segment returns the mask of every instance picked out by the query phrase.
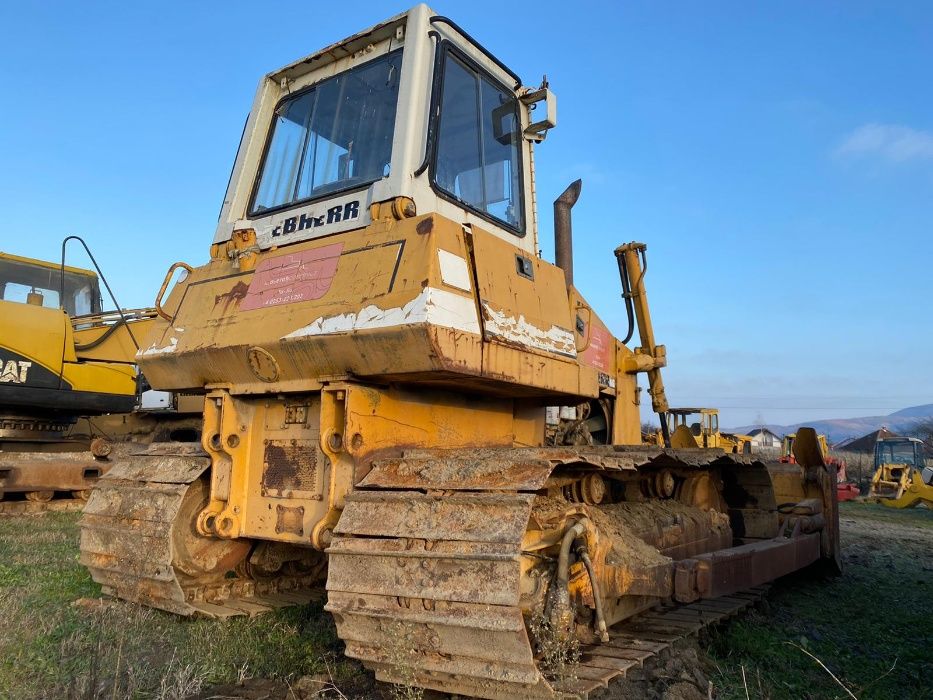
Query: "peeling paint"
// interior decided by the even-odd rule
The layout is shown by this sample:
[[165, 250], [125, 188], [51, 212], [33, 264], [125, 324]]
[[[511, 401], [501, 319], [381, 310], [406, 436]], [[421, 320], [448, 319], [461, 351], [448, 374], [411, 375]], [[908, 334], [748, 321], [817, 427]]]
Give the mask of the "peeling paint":
[[177, 348], [178, 341], [176, 337], [171, 337], [169, 345], [159, 348], [155, 342], [147, 349], [141, 353], [141, 356], [149, 356], [174, 352]]
[[547, 331], [540, 329], [526, 320], [524, 315], [520, 315], [517, 319], [493, 308], [487, 303], [483, 301], [483, 306], [485, 322], [484, 327], [487, 332], [508, 342], [571, 357], [576, 357], [576, 349], [574, 335], [569, 331], [554, 325]]
[[285, 335], [282, 339], [350, 332], [360, 330], [410, 325], [427, 324], [478, 334], [480, 328], [473, 299], [435, 288], [426, 287], [417, 297], [401, 307], [382, 309], [374, 305], [367, 306], [358, 312], [318, 318], [310, 324]]

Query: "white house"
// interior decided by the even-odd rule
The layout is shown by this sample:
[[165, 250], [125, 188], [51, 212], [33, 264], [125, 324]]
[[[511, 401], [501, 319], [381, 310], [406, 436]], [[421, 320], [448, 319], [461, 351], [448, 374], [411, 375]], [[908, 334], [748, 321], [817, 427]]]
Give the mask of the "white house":
[[782, 444], [782, 438], [766, 428], [757, 428], [752, 430], [748, 433], [751, 437], [753, 450], [762, 449], [780, 449]]

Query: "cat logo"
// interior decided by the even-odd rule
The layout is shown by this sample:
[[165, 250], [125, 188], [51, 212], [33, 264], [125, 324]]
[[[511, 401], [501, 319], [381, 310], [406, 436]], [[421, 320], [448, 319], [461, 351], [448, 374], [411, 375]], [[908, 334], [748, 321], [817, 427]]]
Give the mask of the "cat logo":
[[32, 362], [24, 361], [9, 360], [2, 367], [2, 373], [0, 373], [0, 383], [18, 383], [16, 384], [26, 383], [29, 369], [32, 365]]

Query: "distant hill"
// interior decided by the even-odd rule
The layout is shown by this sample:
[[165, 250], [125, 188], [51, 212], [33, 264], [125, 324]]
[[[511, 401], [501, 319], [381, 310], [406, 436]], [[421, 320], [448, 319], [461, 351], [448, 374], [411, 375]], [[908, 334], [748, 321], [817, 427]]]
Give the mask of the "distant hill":
[[841, 419], [830, 419], [806, 421], [789, 425], [781, 425], [771, 424], [742, 426], [732, 429], [733, 432], [746, 433], [755, 428], [764, 427], [779, 435], [795, 432], [801, 426], [813, 427], [817, 432], [826, 434], [829, 442], [834, 443], [849, 438], [858, 437], [879, 429], [883, 426], [896, 433], [910, 431], [921, 419], [933, 419], [933, 403], [901, 409], [888, 415]]

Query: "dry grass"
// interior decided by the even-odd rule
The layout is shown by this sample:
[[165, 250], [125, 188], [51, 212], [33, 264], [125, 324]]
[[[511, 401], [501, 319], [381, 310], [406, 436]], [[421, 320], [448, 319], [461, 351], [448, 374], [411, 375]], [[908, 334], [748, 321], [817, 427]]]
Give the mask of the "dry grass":
[[535, 614], [531, 619], [529, 628], [534, 644], [541, 671], [547, 679], [558, 686], [576, 680], [576, 675], [581, 655], [580, 641], [557, 630], [549, 618], [542, 614]]

